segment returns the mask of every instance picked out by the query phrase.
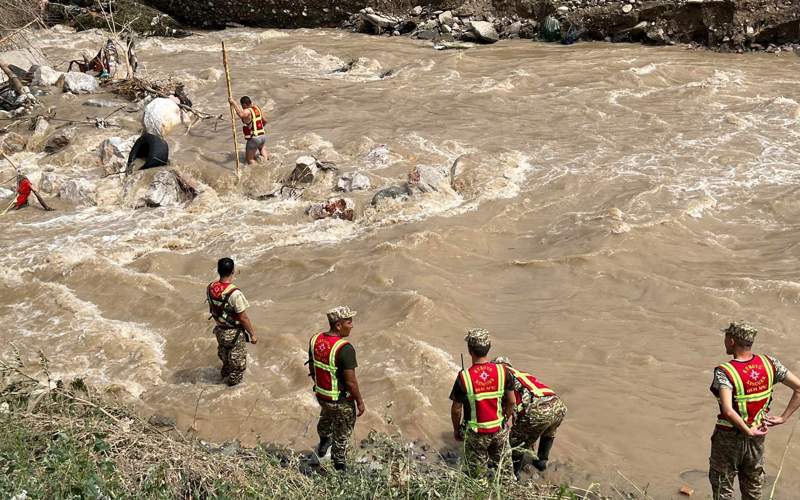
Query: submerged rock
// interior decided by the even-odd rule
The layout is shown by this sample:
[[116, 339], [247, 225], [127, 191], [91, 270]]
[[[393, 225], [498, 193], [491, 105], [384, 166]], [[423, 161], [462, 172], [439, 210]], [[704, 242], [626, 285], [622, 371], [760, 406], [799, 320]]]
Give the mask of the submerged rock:
[[355, 205], [352, 199], [348, 198], [330, 198], [327, 202], [317, 203], [310, 206], [307, 211], [308, 215], [316, 220], [328, 218], [341, 219], [351, 221], [354, 219], [354, 211]]
[[85, 179], [69, 179], [64, 182], [59, 189], [58, 194], [59, 197], [72, 203], [79, 206], [92, 206], [96, 205], [96, 198], [95, 185]]
[[102, 165], [107, 173], [121, 172], [126, 168], [128, 156], [137, 137], [132, 137], [128, 139], [123, 139], [119, 137], [110, 137], [102, 142], [98, 149], [98, 154]]
[[55, 70], [48, 66], [37, 66], [33, 72], [32, 86], [55, 86], [64, 73]]
[[392, 199], [398, 199], [403, 200], [408, 198], [412, 193], [408, 185], [404, 185], [400, 186], [392, 186], [379, 190], [373, 197], [370, 204], [374, 206], [381, 202], [382, 200], [387, 198]]
[[48, 138], [44, 146], [44, 150], [46, 153], [53, 154], [63, 149], [70, 144], [75, 135], [76, 131], [75, 127], [69, 127], [71, 128], [60, 129]]
[[151, 183], [145, 195], [144, 200], [147, 206], [154, 207], [177, 206], [192, 200], [196, 194], [196, 191], [188, 187], [184, 179], [180, 178], [175, 172], [168, 170], [158, 172]]

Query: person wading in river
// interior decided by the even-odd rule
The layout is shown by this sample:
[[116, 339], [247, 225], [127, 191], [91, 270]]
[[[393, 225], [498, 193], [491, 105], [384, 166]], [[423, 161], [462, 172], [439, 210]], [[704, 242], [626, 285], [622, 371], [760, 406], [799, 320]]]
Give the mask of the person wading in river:
[[242, 381], [246, 367], [246, 358], [247, 354], [246, 341], [256, 345], [257, 340], [254, 328], [246, 312], [249, 305], [242, 291], [232, 283], [234, 271], [234, 261], [228, 257], [219, 259], [217, 268], [220, 279], [209, 284], [206, 290], [211, 316], [215, 321], [214, 334], [218, 343], [218, 357], [222, 360], [221, 376], [224, 381], [227, 377], [227, 385], [232, 386], [237, 385]]
[[243, 123], [243, 133], [246, 140], [246, 160], [248, 164], [255, 164], [257, 161], [256, 157], [258, 153], [265, 160], [269, 157], [266, 148], [266, 133], [265, 129], [266, 121], [260, 107], [255, 105], [247, 95], [240, 98], [241, 107], [232, 98], [228, 101]]
[[[728, 355], [732, 355], [733, 359], [716, 367], [710, 391], [718, 398], [720, 413], [711, 441], [709, 478], [712, 488], [714, 500], [734, 500], [733, 482], [738, 475], [742, 500], [761, 500], [764, 481], [764, 445], [768, 427], [783, 424], [800, 406], [800, 379], [791, 373], [775, 357], [752, 353], [752, 346], [758, 330], [746, 322], [733, 322], [725, 329], [724, 346]], [[773, 384], [779, 381], [795, 391], [781, 416], [767, 416], [773, 392]]]
[[473, 364], [467, 369], [460, 371], [454, 383], [450, 396], [452, 402], [451, 416], [455, 440], [465, 442], [465, 463], [469, 474], [477, 478], [486, 476], [488, 469], [497, 470], [501, 463], [508, 463], [508, 438], [514, 406], [514, 386], [511, 372], [504, 365], [490, 362], [488, 356], [491, 344], [487, 329], [469, 329], [465, 338]]
[[[557, 429], [561, 424], [567, 412], [567, 407], [554, 391], [531, 374], [514, 369], [509, 359], [501, 356], [493, 361], [505, 365], [511, 373], [514, 386], [515, 406], [514, 424], [510, 434], [510, 444], [512, 448], [518, 448], [531, 449], [538, 439], [539, 442], [537, 458], [532, 464], [540, 471], [545, 471]], [[512, 451], [514, 474], [518, 479], [523, 463], [524, 451]]]
[[340, 306], [327, 311], [329, 330], [312, 336], [309, 342], [308, 354], [309, 374], [314, 382], [313, 388], [321, 408], [320, 417], [317, 427], [320, 441], [315, 451], [318, 457], [323, 457], [331, 448], [331, 457], [336, 470], [346, 470], [346, 454], [357, 417], [362, 416], [366, 409], [362, 398], [355, 372], [357, 365], [355, 349], [348, 339], [353, 327], [353, 319], [357, 313], [346, 306]]

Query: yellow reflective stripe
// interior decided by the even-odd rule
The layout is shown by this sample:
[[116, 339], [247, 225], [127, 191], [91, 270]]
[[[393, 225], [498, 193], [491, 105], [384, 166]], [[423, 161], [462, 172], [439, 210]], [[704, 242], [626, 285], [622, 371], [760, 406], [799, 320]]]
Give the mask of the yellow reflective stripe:
[[475, 426], [477, 428], [484, 429], [496, 427], [502, 425], [503, 419], [502, 417], [496, 420], [488, 422], [478, 423], [476, 421]]
[[735, 387], [734, 400], [738, 405], [739, 413], [742, 419], [747, 423], [749, 416], [747, 408], [746, 401], [740, 398], [741, 396], [745, 396], [745, 391], [743, 382], [737, 370], [729, 363], [724, 363], [719, 366], [727, 372], [733, 382]]
[[773, 389], [772, 388], [774, 383], [774, 379], [773, 366], [766, 356], [758, 354], [758, 356], [761, 360], [764, 366], [767, 373], [768, 378], [769, 390]]
[[477, 400], [495, 399], [500, 397], [504, 394], [503, 393], [502, 391], [495, 391], [497, 392], [485, 393], [475, 394], [474, 397]]
[[533, 375], [523, 372], [522, 372], [511, 367], [512, 372], [522, 385], [531, 392], [537, 397], [539, 398], [550, 395], [555, 395], [555, 392], [551, 389], [541, 389], [537, 387], [531, 382], [526, 378]]
[[502, 425], [503, 420], [504, 416], [503, 411], [503, 395], [505, 387], [505, 370], [502, 365], [496, 364], [496, 368], [498, 372], [497, 411], [497, 415], [498, 419], [492, 423], [492, 428], [496, 425]]
[[758, 393], [747, 395], [740, 396], [735, 394], [734, 398], [738, 401], [740, 400], [753, 402], [754, 401], [758, 401], [764, 399], [768, 399], [771, 395], [774, 390], [770, 389], [769, 390]]
[[722, 426], [729, 427], [733, 428], [734, 426], [732, 423], [724, 419], [718, 419], [717, 424]]
[[470, 375], [465, 369], [461, 372], [465, 390], [470, 407], [470, 418], [467, 422], [470, 429], [474, 431], [478, 428], [476, 401], [475, 394]]

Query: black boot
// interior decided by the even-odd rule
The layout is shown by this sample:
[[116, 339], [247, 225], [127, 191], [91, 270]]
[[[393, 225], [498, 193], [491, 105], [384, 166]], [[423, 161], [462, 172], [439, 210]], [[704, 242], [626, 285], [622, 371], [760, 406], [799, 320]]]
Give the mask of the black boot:
[[332, 440], [330, 437], [320, 438], [320, 441], [315, 450], [316, 455], [320, 459], [326, 455], [332, 444]]
[[346, 471], [346, 465], [343, 463], [334, 463], [334, 468], [335, 470], [343, 472]]
[[516, 479], [519, 480], [520, 478], [520, 473], [522, 468], [524, 456], [523, 452], [513, 451], [512, 454], [513, 471]]
[[537, 455], [537, 460], [533, 460], [533, 464], [539, 471], [543, 471], [546, 469], [550, 451], [553, 445], [554, 437], [540, 437]]

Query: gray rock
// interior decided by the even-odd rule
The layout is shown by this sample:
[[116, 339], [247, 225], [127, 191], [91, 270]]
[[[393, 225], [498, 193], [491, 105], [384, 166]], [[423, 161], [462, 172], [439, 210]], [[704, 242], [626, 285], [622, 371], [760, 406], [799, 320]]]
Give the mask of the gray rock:
[[362, 15], [363, 19], [374, 26], [384, 29], [394, 27], [398, 22], [398, 20], [393, 18], [377, 14], [367, 13]]
[[499, 40], [499, 36], [493, 25], [491, 23], [484, 21], [472, 21], [470, 24], [470, 31], [481, 41], [487, 43], [494, 43]]
[[410, 188], [406, 184], [399, 186], [391, 186], [380, 190], [372, 197], [371, 204], [374, 206], [381, 202], [381, 200], [388, 198], [393, 199], [398, 199], [403, 200], [408, 198], [412, 194]]
[[147, 206], [152, 207], [178, 206], [191, 199], [183, 189], [174, 171], [160, 171], [153, 179], [145, 195], [144, 200]]
[[506, 30], [505, 29], [505, 34], [508, 36], [518, 36], [521, 30], [522, 26], [522, 22], [518, 21], [516, 21], [508, 26]]
[[312, 156], [301, 156], [296, 159], [296, 167], [289, 176], [288, 183], [292, 184], [301, 183], [311, 183], [314, 179], [319, 171], [319, 164], [316, 158]]
[[433, 166], [421, 165], [413, 168], [408, 175], [408, 184], [412, 190], [418, 191], [422, 193], [433, 192], [448, 188], [450, 184], [449, 177], [449, 173], [443, 168]]
[[438, 22], [444, 26], [448, 26], [449, 27], [453, 25], [455, 20], [453, 16], [451, 11], [446, 11], [438, 15]]
[[371, 187], [370, 178], [363, 174], [358, 172], [350, 172], [341, 176], [337, 183], [337, 189], [341, 191], [348, 192], [360, 190], [366, 190]]
[[0, 199], [9, 198], [15, 195], [15, 190], [7, 189], [9, 188], [0, 187]]
[[627, 4], [622, 6], [622, 12], [625, 13], [629, 13], [633, 10], [633, 6], [629, 4]]
[[34, 150], [38, 150], [44, 141], [51, 129], [48, 121], [43, 116], [38, 116], [35, 121], [33, 130], [27, 142], [27, 148], [32, 151]]
[[431, 30], [421, 30], [416, 33], [416, 38], [424, 40], [432, 40], [437, 37], [437, 33]]
[[96, 205], [96, 192], [95, 185], [85, 179], [69, 179], [64, 182], [59, 189], [58, 194], [59, 197], [72, 203], [79, 206], [92, 206]]
[[423, 10], [424, 9], [420, 6], [416, 6], [411, 10], [411, 14], [415, 16], [419, 16], [422, 14]]
[[153, 415], [148, 419], [148, 423], [154, 426], [159, 427], [173, 428], [176, 427], [177, 423], [175, 418], [169, 416], [159, 415]]
[[1, 136], [0, 137], [0, 145], [6, 153], [16, 153], [24, 150], [28, 141], [25, 137], [14, 132], [10, 132]]
[[49, 194], [57, 194], [65, 180], [64, 176], [51, 171], [41, 173], [39, 184], [39, 189], [43, 192]]
[[101, 108], [115, 108], [119, 107], [123, 105], [123, 103], [108, 100], [98, 99], [90, 99], [83, 103], [84, 107], [85, 106]]
[[48, 138], [44, 146], [44, 151], [47, 153], [52, 154], [60, 151], [70, 144], [76, 133], [76, 129], [73, 127], [60, 129]]
[[135, 136], [128, 139], [123, 139], [119, 137], [111, 137], [103, 141], [98, 148], [98, 152], [101, 163], [105, 168], [108, 173], [121, 172], [126, 168], [128, 156], [133, 145], [137, 138]]
[[88, 74], [76, 72], [70, 72], [63, 75], [63, 90], [66, 92], [70, 92], [75, 94], [88, 93], [95, 93], [99, 88], [97, 80], [92, 76]]
[[55, 70], [48, 66], [38, 66], [33, 73], [32, 85], [37, 86], [55, 86], [64, 73]]

